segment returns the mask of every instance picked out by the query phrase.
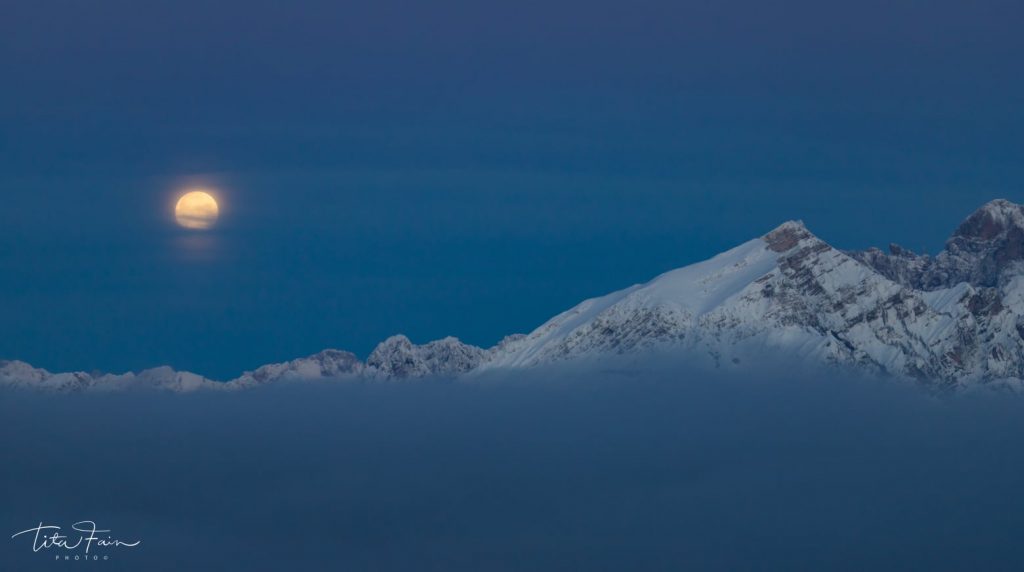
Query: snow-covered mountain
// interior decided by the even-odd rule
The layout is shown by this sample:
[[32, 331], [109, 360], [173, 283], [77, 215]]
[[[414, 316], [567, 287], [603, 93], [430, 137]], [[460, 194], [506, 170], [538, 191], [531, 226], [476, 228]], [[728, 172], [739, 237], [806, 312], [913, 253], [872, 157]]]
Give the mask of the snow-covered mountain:
[[253, 371], [246, 372], [231, 382], [231, 385], [246, 387], [261, 385], [269, 382], [297, 380], [336, 379], [348, 377], [358, 377], [364, 372], [365, 366], [352, 352], [328, 349], [308, 357], [295, 359], [288, 362], [263, 365]]
[[840, 251], [812, 234], [802, 223], [792, 221], [706, 261], [662, 274], [649, 282], [586, 301], [554, 317], [527, 335], [511, 335], [489, 350], [472, 346], [450, 337], [418, 346], [402, 335], [381, 342], [364, 363], [348, 351], [330, 350], [286, 363], [266, 365], [224, 384], [165, 368], [121, 375], [53, 374], [16, 361], [0, 363], [0, 384], [68, 391], [145, 386], [179, 391], [241, 388], [288, 380], [331, 379], [402, 379], [428, 376], [471, 377], [481, 372], [533, 367], [556, 363], [594, 363], [612, 355], [672, 356], [681, 363], [721, 369], [757, 371], [766, 361], [782, 359], [809, 366], [827, 365], [914, 380], [937, 389], [959, 389], [979, 385], [1024, 386], [1024, 207], [998, 199], [983, 206], [963, 222], [938, 256], [917, 255], [892, 244], [890, 250]]
[[176, 371], [166, 365], [136, 373], [130, 372], [122, 374], [93, 374], [81, 372], [52, 373], [20, 361], [0, 361], [0, 386], [47, 390], [58, 392], [72, 392], [90, 390], [116, 390], [134, 388], [158, 389], [179, 392], [185, 392], [203, 389], [226, 389], [226, 384], [208, 379], [193, 373]]

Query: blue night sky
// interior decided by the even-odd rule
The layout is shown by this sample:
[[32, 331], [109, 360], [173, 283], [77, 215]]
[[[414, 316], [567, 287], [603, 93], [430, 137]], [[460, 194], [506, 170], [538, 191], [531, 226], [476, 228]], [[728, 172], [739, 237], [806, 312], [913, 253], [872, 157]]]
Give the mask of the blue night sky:
[[[667, 1], [425, 2], [140, 2], [132, 1], [7, 3], [0, 24], [0, 354], [53, 370], [129, 370], [167, 364], [217, 378], [335, 346], [364, 356], [384, 337], [401, 331], [419, 343], [450, 334], [483, 347], [533, 327], [578, 302], [705, 258], [797, 217], [837, 247], [856, 248], [897, 242], [915, 250], [937, 251], [956, 223], [989, 198], [1024, 201], [1024, 35], [1018, 33], [1024, 10], [1016, 1], [848, 2]], [[177, 194], [195, 185], [218, 190], [222, 219], [210, 233], [190, 233], [176, 227], [170, 212]]]

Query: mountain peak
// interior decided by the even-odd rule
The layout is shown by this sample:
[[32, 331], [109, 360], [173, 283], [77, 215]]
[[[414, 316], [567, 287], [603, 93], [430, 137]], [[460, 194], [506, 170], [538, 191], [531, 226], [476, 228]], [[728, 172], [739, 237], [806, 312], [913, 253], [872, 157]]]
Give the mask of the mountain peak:
[[354, 354], [350, 352], [332, 349], [325, 349], [315, 354], [286, 362], [269, 364], [264, 365], [251, 372], [246, 372], [234, 381], [240, 381], [244, 384], [260, 384], [281, 379], [315, 379], [338, 378], [360, 374], [363, 365]]
[[770, 249], [776, 252], [784, 252], [789, 250], [796, 246], [800, 241], [815, 238], [813, 234], [809, 232], [803, 222], [799, 220], [791, 220], [784, 223], [762, 237], [768, 245]]
[[421, 377], [434, 374], [449, 375], [465, 372], [479, 365], [486, 353], [483, 349], [466, 344], [451, 336], [421, 345], [413, 344], [406, 335], [399, 334], [390, 337], [379, 344], [367, 359], [366, 366], [384, 377], [400, 378]]
[[996, 199], [987, 203], [978, 209], [963, 221], [953, 234], [953, 240], [958, 238], [987, 241], [1002, 237], [1011, 231], [1024, 229], [1024, 207], [1004, 199]]
[[998, 199], [984, 205], [965, 219], [946, 243], [945, 251], [938, 256], [936, 262], [948, 277], [939, 284], [967, 282], [979, 286], [996, 286], [1004, 282], [1006, 278], [1021, 274], [1024, 258], [1024, 207], [1006, 200]]

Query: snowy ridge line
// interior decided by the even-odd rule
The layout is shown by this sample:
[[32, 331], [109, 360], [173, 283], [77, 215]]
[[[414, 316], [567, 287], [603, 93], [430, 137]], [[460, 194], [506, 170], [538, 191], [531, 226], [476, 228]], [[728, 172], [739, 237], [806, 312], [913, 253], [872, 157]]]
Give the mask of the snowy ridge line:
[[363, 362], [350, 352], [332, 349], [283, 363], [265, 365], [224, 383], [165, 367], [125, 374], [51, 373], [18, 361], [0, 361], [0, 385], [57, 391], [114, 390], [140, 386], [175, 391], [243, 389], [283, 381], [329, 379], [401, 380], [433, 376], [470, 378], [482, 372], [528, 368], [557, 363], [588, 367], [610, 356], [672, 356], [680, 365], [756, 372], [759, 365], [782, 358], [809, 367], [827, 366], [909, 380], [940, 390], [961, 390], [980, 386], [1024, 388], [1024, 207], [1002, 199], [988, 202], [962, 222], [937, 256], [919, 255], [892, 244], [887, 253], [877, 249], [841, 252], [811, 233], [801, 222], [792, 221], [708, 260], [664, 273], [648, 282], [585, 301], [545, 322], [529, 334], [509, 336], [488, 350], [449, 337], [417, 346], [402, 334], [383, 341]]

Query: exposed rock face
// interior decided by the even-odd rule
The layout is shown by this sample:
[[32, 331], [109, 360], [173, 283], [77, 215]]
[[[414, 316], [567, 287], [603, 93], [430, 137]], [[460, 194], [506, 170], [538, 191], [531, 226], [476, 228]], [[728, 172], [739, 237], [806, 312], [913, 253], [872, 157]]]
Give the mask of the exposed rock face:
[[799, 364], [824, 364], [916, 380], [933, 388], [957, 389], [986, 384], [1022, 388], [1024, 376], [1024, 208], [1004, 200], [989, 202], [962, 223], [936, 257], [920, 256], [891, 244], [888, 254], [876, 249], [853, 252], [839, 251], [812, 234], [801, 222], [787, 222], [767, 234], [703, 262], [668, 272], [649, 282], [586, 301], [546, 322], [529, 334], [509, 336], [487, 351], [450, 337], [417, 346], [401, 334], [383, 341], [362, 364], [353, 354], [332, 349], [287, 363], [266, 365], [227, 383], [217, 383], [195, 375], [162, 367], [137, 374], [93, 376], [82, 372], [53, 374], [21, 362], [0, 362], [0, 384], [68, 391], [146, 386], [178, 391], [239, 388], [292, 379], [394, 379], [466, 375], [493, 369], [530, 367], [558, 362], [583, 364], [618, 353], [644, 357], [655, 351], [680, 358], [684, 363], [753, 371], [779, 356]]
[[801, 221], [789, 221], [781, 225], [764, 236], [763, 239], [767, 244], [769, 249], [775, 252], [779, 253], [788, 251], [800, 244], [801, 241], [811, 238], [811, 234], [806, 228]]
[[932, 259], [926, 255], [920, 256], [895, 244], [889, 244], [889, 255], [876, 248], [872, 248], [862, 251], [851, 251], [847, 254], [877, 271], [883, 276], [895, 282], [914, 288], [921, 289], [922, 278], [927, 267], [933, 263]]

